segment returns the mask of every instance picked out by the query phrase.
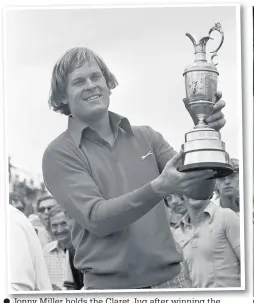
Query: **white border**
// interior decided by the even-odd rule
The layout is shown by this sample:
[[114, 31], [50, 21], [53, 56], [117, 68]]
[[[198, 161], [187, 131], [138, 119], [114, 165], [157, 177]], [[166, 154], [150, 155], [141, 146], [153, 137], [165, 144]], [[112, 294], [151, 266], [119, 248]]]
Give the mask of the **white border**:
[[[238, 59], [241, 58], [241, 28], [240, 3], [213, 3], [211, 4], [207, 3], [205, 4], [157, 4], [121, 5], [115, 5], [111, 4], [107, 5], [99, 5], [101, 4], [94, 5], [90, 4], [79, 6], [81, 5], [72, 5], [46, 6], [48, 5], [32, 6], [28, 5], [22, 6], [5, 6], [3, 10], [3, 16], [4, 24], [3, 29], [4, 45], [6, 40], [5, 23], [5, 13], [10, 10], [64, 10], [71, 9], [69, 10], [84, 9], [95, 9], [134, 8], [152, 8], [175, 7], [212, 7], [210, 6], [223, 7], [234, 6], [236, 9], [236, 19], [237, 39], [236, 43], [238, 64], [237, 63], [238, 79], [238, 89], [237, 89], [239, 101], [239, 110], [242, 117], [242, 95], [241, 60]], [[244, 199], [245, 197], [244, 192], [243, 175], [244, 177], [243, 165], [240, 165], [240, 189], [241, 197], [240, 195], [241, 209], [240, 214], [241, 224], [240, 228], [241, 242], [241, 264], [245, 265], [240, 267], [242, 271], [241, 276], [241, 287], [219, 288], [200, 288], [168, 289], [150, 289], [148, 293], [183, 292], [191, 292], [192, 294], [198, 292], [214, 292], [218, 293], [235, 291], [239, 292], [244, 291], [246, 287], [245, 283], [246, 273], [245, 253], [244, 249], [245, 245], [244, 230], [244, 222], [246, 218], [244, 218], [245, 209], [244, 204]], [[9, 295], [26, 295], [59, 294], [63, 295], [68, 294], [68, 295], [75, 294], [83, 294], [126, 293], [147, 293], [148, 291], [144, 289], [93, 290], [75, 291], [54, 291], [50, 292], [46, 291], [35, 291], [13, 292], [8, 289]], [[5, 178], [6, 184], [5, 193], [7, 198], [9, 192], [8, 177], [8, 156], [7, 149], [8, 145], [7, 118], [7, 105], [5, 93], [4, 93], [5, 135], [4, 133], [5, 149], [6, 168], [7, 175]], [[241, 155], [240, 163], [243, 164], [244, 161], [243, 154], [243, 127], [242, 129], [243, 120], [242, 118], [239, 127], [239, 131], [240, 135], [238, 144], [241, 144], [240, 156]], [[6, 223], [8, 227], [6, 232], [7, 238], [7, 247], [9, 247], [9, 222]], [[3, 66], [6, 61], [5, 48], [3, 48], [4, 59]], [[7, 218], [9, 218], [8, 206], [5, 215], [7, 212]], [[6, 258], [8, 259], [8, 269], [10, 265], [10, 258]], [[9, 275], [8, 277], [8, 287], [10, 287]], [[4, 75], [3, 83], [4, 83], [5, 77]], [[4, 74], [5, 76], [5, 68], [4, 70]]]

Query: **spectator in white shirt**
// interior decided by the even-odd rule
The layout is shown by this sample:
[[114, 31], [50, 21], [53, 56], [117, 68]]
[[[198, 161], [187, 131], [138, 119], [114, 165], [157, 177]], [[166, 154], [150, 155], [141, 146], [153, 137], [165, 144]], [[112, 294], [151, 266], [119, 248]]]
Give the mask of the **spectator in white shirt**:
[[10, 241], [10, 287], [12, 292], [21, 291], [51, 291], [52, 289], [47, 270], [41, 246], [34, 228], [31, 223], [25, 215], [9, 204], [9, 219], [10, 233], [9, 237]]
[[66, 212], [60, 205], [53, 207], [49, 213], [48, 219], [49, 229], [54, 239], [55, 240], [47, 244], [44, 248], [44, 254], [49, 275], [52, 284], [53, 290], [70, 289], [80, 289], [83, 285], [83, 274], [73, 267], [74, 249], [71, 240], [71, 232], [72, 220], [67, 216]]

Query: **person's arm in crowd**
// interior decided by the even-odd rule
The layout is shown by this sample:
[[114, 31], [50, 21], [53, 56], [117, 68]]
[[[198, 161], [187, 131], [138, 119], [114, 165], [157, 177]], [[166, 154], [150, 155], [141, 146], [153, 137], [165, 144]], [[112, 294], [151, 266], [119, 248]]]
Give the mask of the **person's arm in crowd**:
[[29, 243], [26, 235], [19, 226], [13, 226], [9, 229], [11, 230], [11, 234], [10, 238], [11, 246], [10, 253], [11, 265], [10, 269], [11, 269], [10, 277], [11, 275], [11, 289], [14, 291], [35, 291], [35, 276], [36, 274], [34, 269], [32, 257], [30, 253]]
[[225, 208], [224, 210], [225, 212], [225, 218], [224, 222], [225, 226], [224, 227], [226, 236], [239, 261], [240, 263], [240, 219], [238, 215], [233, 211], [230, 209]]

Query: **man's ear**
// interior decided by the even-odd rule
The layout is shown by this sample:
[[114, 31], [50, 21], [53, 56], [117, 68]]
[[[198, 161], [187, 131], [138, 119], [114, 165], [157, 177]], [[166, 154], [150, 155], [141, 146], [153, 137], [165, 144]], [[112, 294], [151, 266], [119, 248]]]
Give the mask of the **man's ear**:
[[68, 99], [66, 98], [64, 98], [60, 101], [64, 104], [67, 105], [68, 103]]

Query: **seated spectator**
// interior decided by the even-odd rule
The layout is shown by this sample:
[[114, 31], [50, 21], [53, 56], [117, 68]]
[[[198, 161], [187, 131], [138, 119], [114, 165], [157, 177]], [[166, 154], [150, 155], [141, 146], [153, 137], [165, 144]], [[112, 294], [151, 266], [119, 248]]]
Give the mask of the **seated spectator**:
[[231, 159], [231, 162], [234, 167], [234, 171], [231, 175], [221, 178], [216, 179], [216, 186], [220, 196], [220, 203], [221, 207], [225, 208], [229, 208], [236, 212], [238, 215], [239, 213], [239, 163], [238, 159]]
[[218, 206], [208, 200], [194, 200], [184, 196], [184, 203], [187, 209], [187, 213], [180, 222], [174, 234], [175, 239], [182, 247], [184, 258], [187, 264], [191, 281], [193, 287], [203, 288], [212, 287], [240, 287], [240, 221], [238, 216], [231, 209]]
[[52, 289], [44, 259], [42, 249], [40, 243], [33, 227], [28, 219], [19, 211], [10, 205], [9, 208], [10, 236], [10, 248], [8, 251], [10, 254], [10, 281], [11, 291], [51, 291]]
[[37, 204], [36, 207], [37, 213], [40, 219], [41, 224], [39, 226], [38, 221], [39, 220], [32, 220], [32, 224], [33, 224], [35, 228], [42, 246], [43, 247], [48, 243], [52, 241], [52, 237], [49, 232], [48, 225], [48, 218], [49, 212], [54, 206], [58, 205], [57, 201], [50, 195], [46, 195], [41, 197], [37, 200]]
[[9, 204], [10, 204], [14, 207], [20, 211], [25, 214], [25, 210], [26, 206], [24, 199], [20, 194], [15, 192], [11, 192], [9, 195]]
[[75, 253], [71, 240], [71, 233], [70, 228], [72, 224], [72, 220], [66, 215], [66, 211], [59, 205], [52, 208], [49, 213], [48, 221], [50, 232], [55, 240], [47, 244], [44, 248], [44, 254], [50, 278], [52, 285], [54, 290], [65, 289], [81, 289], [83, 286], [83, 274], [75, 268], [73, 264], [73, 260]]

